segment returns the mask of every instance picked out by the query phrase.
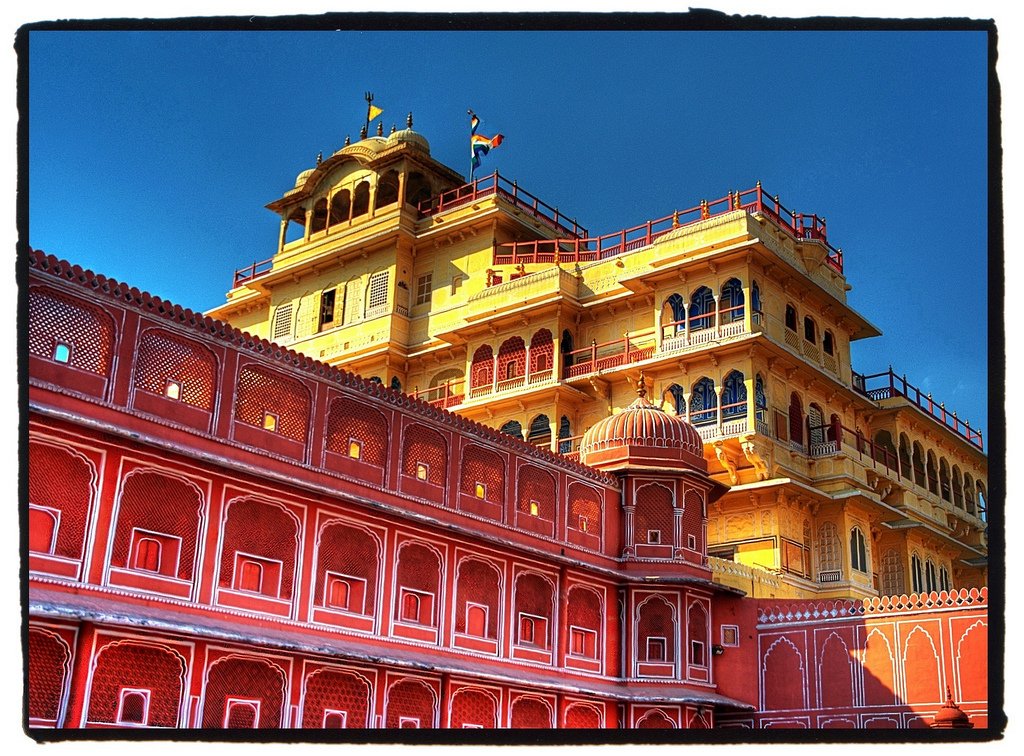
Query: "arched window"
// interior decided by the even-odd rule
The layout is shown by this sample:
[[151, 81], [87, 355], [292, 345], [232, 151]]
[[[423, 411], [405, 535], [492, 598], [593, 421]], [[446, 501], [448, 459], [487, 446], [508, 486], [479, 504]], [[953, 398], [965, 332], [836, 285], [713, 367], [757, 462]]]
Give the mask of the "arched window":
[[516, 420], [510, 420], [500, 427], [500, 432], [514, 437], [521, 440], [523, 439], [523, 435], [521, 423]]
[[911, 556], [911, 567], [912, 589], [912, 593], [922, 593], [924, 589], [923, 569], [922, 560], [915, 551]]
[[701, 286], [693, 293], [689, 312], [690, 330], [695, 331], [709, 328], [714, 325], [714, 317], [716, 304], [713, 293], [709, 287]]
[[964, 477], [963, 492], [965, 508], [969, 513], [973, 514], [975, 511], [975, 495], [976, 489], [974, 481], [972, 477], [969, 473], [965, 473]]
[[925, 565], [925, 590], [930, 593], [937, 590], [937, 576], [935, 566], [931, 559], [927, 559]]
[[785, 324], [786, 328], [794, 332], [797, 330], [797, 314], [795, 309], [791, 304], [787, 304], [785, 312]]
[[911, 460], [910, 443], [906, 434], [900, 434], [899, 443], [899, 461], [901, 476], [909, 480], [912, 479], [912, 467]]
[[902, 595], [905, 591], [903, 565], [899, 552], [894, 548], [889, 548], [882, 557], [882, 573], [881, 578], [883, 595], [894, 596]]
[[292, 209], [288, 217], [288, 221], [286, 229], [285, 243], [289, 243], [303, 238], [305, 233], [306, 214], [304, 209], [300, 206]]
[[913, 444], [913, 455], [912, 462], [914, 474], [914, 481], [918, 486], [925, 487], [926, 483], [925, 478], [925, 457], [923, 448], [920, 443], [915, 441]]
[[804, 336], [805, 340], [813, 344], [816, 343], [816, 325], [813, 319], [808, 316], [805, 316], [804, 321]]
[[676, 330], [682, 332], [685, 326], [684, 322], [686, 314], [686, 308], [684, 299], [678, 293], [674, 293], [667, 298], [665, 304], [670, 308], [671, 322], [677, 323]]
[[572, 434], [570, 421], [568, 417], [562, 416], [560, 420], [558, 433], [559, 445], [558, 449], [560, 453], [565, 454], [572, 451], [572, 443], [570, 439]]
[[947, 568], [944, 565], [939, 568], [939, 590], [949, 592], [951, 589], [951, 585]]
[[725, 378], [722, 397], [722, 408], [723, 420], [746, 417], [747, 391], [743, 374], [738, 371], [733, 370]]
[[832, 332], [828, 330], [825, 330], [822, 337], [822, 346], [824, 353], [834, 357], [835, 346], [834, 348], [834, 338]]
[[432, 192], [429, 183], [424, 175], [419, 172], [412, 172], [408, 174], [406, 190], [406, 203], [417, 207], [421, 202], [425, 202], [431, 198]]
[[161, 547], [159, 541], [151, 538], [141, 538], [137, 540], [133, 563], [133, 569], [159, 573], [160, 567]]
[[799, 396], [796, 392], [792, 392], [789, 408], [789, 426], [790, 438], [793, 443], [803, 445], [803, 429], [804, 423], [803, 416], [802, 403]]
[[755, 280], [752, 284], [751, 293], [751, 302], [752, 314], [755, 318], [755, 322], [759, 322], [762, 309], [761, 298], [758, 284]]
[[493, 351], [490, 345], [484, 344], [479, 347], [474, 351], [471, 366], [471, 389], [478, 388], [486, 388], [492, 386], [494, 375], [494, 366]]
[[532, 381], [537, 379], [550, 377], [552, 365], [553, 351], [553, 338], [551, 332], [547, 329], [541, 329], [534, 334], [530, 343], [530, 355], [529, 374]]
[[934, 478], [935, 474], [935, 470], [934, 461], [935, 457], [933, 452], [930, 449], [927, 454], [928, 465], [927, 469], [928, 477], [928, 487], [930, 492], [935, 493], [941, 491], [940, 495], [943, 500], [951, 503], [950, 471], [947, 460], [944, 458], [940, 459], [938, 485], [939, 491], [936, 491]]
[[335, 193], [331, 199], [330, 208], [329, 222], [331, 226], [348, 221], [351, 209], [351, 195], [349, 189], [344, 189]]
[[311, 219], [311, 233], [315, 233], [326, 230], [328, 222], [328, 207], [326, 198], [320, 198], [315, 202]]
[[761, 422], [767, 422], [767, 408], [768, 406], [763, 377], [758, 373], [755, 378], [755, 409], [756, 419]]
[[526, 361], [525, 344], [522, 338], [517, 336], [508, 339], [501, 344], [498, 355], [497, 364], [499, 382], [511, 381], [524, 376], [526, 369]]
[[118, 724], [147, 724], [148, 695], [149, 691], [122, 689], [120, 703], [120, 708], [117, 719]]
[[546, 414], [539, 414], [531, 422], [529, 428], [528, 442], [536, 446], [550, 446], [551, 434], [550, 422]]
[[352, 206], [352, 216], [354, 218], [367, 213], [369, 209], [369, 196], [370, 186], [367, 181], [361, 181], [355, 188], [354, 196]]
[[387, 205], [395, 203], [398, 199], [399, 181], [397, 172], [394, 170], [390, 170], [378, 179], [377, 191], [375, 201], [375, 208], [381, 208]]
[[676, 415], [681, 417], [685, 416], [686, 410], [686, 401], [685, 390], [677, 384], [673, 384], [667, 389], [666, 393], [670, 395], [673, 409]]
[[866, 541], [862, 531], [855, 526], [851, 531], [850, 538], [851, 565], [853, 569], [863, 573], [868, 573]]
[[722, 311], [721, 318], [721, 323], [729, 323], [742, 320], [744, 316], [744, 305], [745, 301], [742, 286], [739, 280], [735, 278], [731, 278], [722, 286], [721, 299], [721, 307]]
[[687, 615], [687, 631], [689, 639], [689, 663], [694, 666], [707, 667], [710, 651], [708, 640], [708, 613], [702, 604], [695, 602], [690, 605]]
[[822, 409], [816, 403], [811, 403], [808, 408], [808, 420], [809, 442], [812, 446], [824, 444], [825, 434], [824, 419]]
[[572, 335], [568, 330], [564, 330], [560, 342], [560, 351], [565, 368], [570, 367], [573, 363], [574, 340]]
[[694, 426], [709, 425], [717, 422], [717, 412], [718, 400], [714, 385], [711, 379], [707, 377], [703, 377], [694, 384], [690, 401], [690, 421]]
[[952, 472], [952, 493], [954, 506], [960, 509], [964, 509], [963, 488], [963, 480], [960, 469], [958, 465], [953, 465]]

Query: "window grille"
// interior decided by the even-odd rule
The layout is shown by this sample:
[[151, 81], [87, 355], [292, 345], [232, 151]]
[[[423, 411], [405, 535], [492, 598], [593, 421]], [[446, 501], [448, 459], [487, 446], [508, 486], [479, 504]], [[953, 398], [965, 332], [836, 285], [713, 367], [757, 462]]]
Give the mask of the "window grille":
[[129, 568], [132, 531], [137, 528], [159, 534], [164, 534], [180, 538], [180, 551], [178, 555], [176, 572], [167, 573], [184, 580], [191, 580], [201, 511], [204, 503], [200, 494], [194, 487], [177, 478], [153, 471], [138, 471], [126, 477], [123, 483], [111, 557], [111, 565]]
[[819, 572], [842, 571], [841, 550], [836, 525], [831, 521], [822, 523], [819, 529], [818, 558]]
[[320, 302], [319, 319], [319, 329], [322, 330], [335, 326], [336, 296], [336, 289], [332, 289], [321, 292]]
[[936, 571], [934, 563], [929, 559], [925, 564], [926, 591], [930, 593], [937, 590], [937, 586]]
[[851, 560], [851, 565], [854, 570], [865, 573], [868, 571], [866, 545], [865, 538], [861, 530], [855, 527], [851, 531], [850, 538]]
[[717, 422], [718, 399], [713, 382], [709, 377], [703, 377], [694, 384], [690, 400], [690, 422], [694, 425], [707, 425]]
[[460, 490], [464, 493], [472, 495], [500, 505], [505, 487], [505, 473], [503, 460], [496, 454], [476, 446], [466, 446], [463, 451], [460, 475]]
[[553, 358], [553, 337], [549, 329], [541, 329], [532, 336], [530, 346], [530, 375], [550, 372]]
[[471, 381], [471, 388], [489, 387], [492, 385], [494, 376], [494, 364], [493, 351], [490, 345], [485, 344], [477, 348], [474, 352], [470, 371]]
[[274, 423], [275, 432], [300, 443], [305, 441], [309, 424], [310, 400], [308, 391], [298, 382], [255, 366], [246, 366], [240, 371], [236, 391], [235, 420], [257, 427], [264, 427], [268, 416], [276, 416]]
[[945, 566], [939, 567], [939, 590], [948, 592], [951, 590], [951, 586], [949, 578], [949, 573]]
[[378, 575], [380, 558], [379, 543], [371, 534], [360, 528], [343, 523], [337, 522], [326, 525], [321, 531], [317, 551], [317, 579], [314, 600], [317, 605], [323, 605], [328, 572], [365, 580], [364, 605], [358, 606], [350, 602], [349, 611], [371, 615], [375, 614], [375, 605], [378, 587]]
[[497, 363], [498, 374], [502, 380], [508, 380], [526, 375], [526, 353], [524, 340], [517, 336], [506, 340], [501, 345], [499, 349]]
[[398, 728], [403, 726], [403, 720], [414, 720], [418, 727], [433, 727], [436, 720], [436, 693], [423, 681], [412, 679], [406, 679], [393, 684], [388, 690], [386, 696], [386, 704], [385, 726], [389, 728]]
[[288, 338], [292, 332], [292, 323], [293, 303], [289, 302], [278, 306], [275, 312], [272, 330], [272, 340], [276, 341]]
[[219, 585], [230, 589], [234, 584], [235, 556], [237, 552], [256, 555], [270, 561], [276, 560], [281, 563], [281, 583], [279, 597], [288, 601], [292, 595], [293, 577], [298, 539], [298, 525], [295, 519], [278, 506], [251, 499], [238, 499], [230, 503], [227, 518], [223, 531], [223, 542]]
[[174, 727], [179, 725], [178, 716], [183, 694], [185, 667], [183, 660], [169, 649], [147, 644], [119, 641], [107, 645], [97, 654], [89, 699], [88, 722], [117, 724], [124, 688], [150, 691], [147, 725], [159, 727]]
[[349, 728], [364, 728], [368, 726], [371, 691], [369, 682], [355, 673], [333, 669], [320, 669], [308, 676], [305, 683], [302, 724], [304, 728], [328, 727], [328, 712], [339, 712], [344, 714], [340, 723], [333, 726]]
[[706, 651], [709, 640], [709, 627], [708, 614], [702, 604], [695, 602], [690, 604], [687, 614], [687, 631], [690, 641], [690, 664], [697, 666], [707, 666]]
[[883, 595], [901, 595], [905, 593], [903, 567], [900, 555], [896, 549], [890, 547], [882, 557], [882, 570], [881, 579]]
[[924, 584], [922, 570], [922, 562], [920, 557], [915, 552], [911, 557], [911, 567], [912, 589], [912, 593], [922, 593], [924, 590]]
[[53, 551], [55, 555], [73, 558], [81, 558], [86, 524], [89, 518], [93, 491], [93, 471], [82, 458], [66, 450], [47, 444], [29, 442], [29, 502], [61, 512]]
[[731, 278], [723, 285], [720, 300], [722, 309], [726, 311], [722, 313], [722, 323], [734, 322], [743, 320], [744, 314], [743, 306], [744, 304], [744, 296], [742, 285], [738, 279]]
[[476, 559], [467, 559], [460, 562], [457, 571], [456, 600], [456, 632], [468, 633], [467, 621], [468, 615], [467, 604], [475, 604], [486, 608], [487, 621], [483, 635], [492, 639], [497, 639], [498, 627], [498, 617], [501, 604], [501, 592], [499, 571], [492, 565]]
[[376, 312], [380, 309], [386, 307], [388, 299], [388, 288], [390, 271], [379, 271], [370, 276], [368, 288], [367, 307], [367, 315], [369, 316], [371, 312]]
[[[439, 596], [441, 581], [441, 562], [438, 554], [426, 546], [418, 543], [406, 542], [400, 546], [395, 580], [397, 589], [405, 589], [431, 595], [435, 597]], [[433, 625], [436, 620], [431, 615], [428, 624]], [[399, 606], [399, 617], [401, 611]]]
[[220, 728], [224, 726], [227, 701], [232, 698], [259, 702], [259, 719], [254, 725], [261, 728], [279, 728], [282, 724], [281, 719], [286, 677], [282, 669], [271, 661], [250, 657], [227, 657], [216, 662], [209, 669], [206, 680], [202, 726], [209, 728]]
[[594, 590], [580, 586], [574, 586], [569, 589], [566, 610], [566, 620], [569, 626], [592, 632], [595, 643], [593, 651], [597, 654], [602, 635], [601, 630], [603, 622], [602, 603], [600, 597]]
[[326, 440], [326, 448], [335, 453], [352, 456], [351, 442], [358, 442], [360, 448], [358, 457], [362, 462], [383, 468], [386, 459], [389, 434], [387, 421], [381, 413], [361, 402], [345, 398], [337, 398], [331, 402], [327, 425]]
[[147, 392], [166, 396], [207, 411], [212, 411], [215, 399], [217, 363], [212, 353], [200, 345], [167, 333], [151, 330], [145, 332], [140, 339], [135, 367], [134, 378], [135, 387]]
[[[602, 509], [599, 495], [592, 489], [577, 483], [569, 486], [569, 508], [568, 527], [583, 530], [599, 532], [599, 525], [602, 519], [601, 513]], [[585, 522], [587, 525], [586, 529], [580, 525]]]
[[551, 708], [539, 699], [531, 697], [521, 697], [512, 702], [510, 724], [512, 728], [550, 728], [554, 726]]
[[573, 703], [566, 709], [565, 718], [565, 727], [572, 728], [595, 729], [603, 726], [603, 721], [600, 713], [594, 705], [579, 703]]
[[150, 691], [122, 689], [121, 694], [120, 708], [117, 718], [117, 722], [123, 724], [148, 724], [147, 712], [149, 695]]
[[112, 363], [115, 335], [114, 325], [110, 317], [98, 308], [62, 295], [39, 288], [30, 290], [28, 319], [29, 335], [28, 345], [29, 353], [49, 360], [56, 359], [55, 349], [59, 343], [69, 347], [67, 361], [70, 366], [104, 376], [108, 374]]
[[[553, 590], [551, 585], [539, 575], [532, 573], [522, 573], [516, 578], [514, 616], [529, 615], [550, 622], [553, 614]], [[535, 637], [533, 643], [547, 648], [547, 639], [543, 637]]]
[[432, 273], [427, 273], [417, 278], [415, 304], [418, 305], [430, 303], [432, 290]]
[[28, 635], [28, 676], [27, 693], [29, 718], [53, 721], [58, 719], [61, 700], [70, 665], [70, 649], [58, 637], [46, 630], [30, 628]]

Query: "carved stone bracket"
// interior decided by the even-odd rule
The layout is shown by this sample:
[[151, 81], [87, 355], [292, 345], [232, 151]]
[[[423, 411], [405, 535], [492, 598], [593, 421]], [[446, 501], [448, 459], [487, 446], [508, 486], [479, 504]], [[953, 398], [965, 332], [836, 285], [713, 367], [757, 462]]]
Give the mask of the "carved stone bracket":
[[714, 443], [714, 449], [717, 458], [724, 468], [728, 473], [731, 482], [734, 486], [738, 482], [737, 467], [727, 453], [724, 447], [724, 442], [720, 441]]
[[754, 467], [758, 480], [768, 480], [771, 476], [771, 470], [773, 463], [772, 447], [768, 445], [764, 454], [755, 442], [752, 434], [739, 436], [740, 446], [746, 458]]

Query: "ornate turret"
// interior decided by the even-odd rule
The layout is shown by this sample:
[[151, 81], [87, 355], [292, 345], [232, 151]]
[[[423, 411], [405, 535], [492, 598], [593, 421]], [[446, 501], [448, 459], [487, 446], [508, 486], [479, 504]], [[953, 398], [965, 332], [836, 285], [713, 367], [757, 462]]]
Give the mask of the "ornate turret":
[[967, 714], [961, 710], [953, 700], [949, 687], [947, 685], [947, 698], [945, 703], [938, 711], [934, 717], [930, 727], [934, 729], [964, 729], [973, 728], [974, 726]]

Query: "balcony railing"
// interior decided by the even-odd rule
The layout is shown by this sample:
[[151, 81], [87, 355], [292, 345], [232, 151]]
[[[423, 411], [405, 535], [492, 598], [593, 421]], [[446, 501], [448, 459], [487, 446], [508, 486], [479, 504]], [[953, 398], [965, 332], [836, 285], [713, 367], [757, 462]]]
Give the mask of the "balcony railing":
[[464, 400], [465, 384], [464, 378], [452, 381], [447, 381], [438, 386], [420, 390], [416, 390], [410, 395], [436, 407], [445, 409], [462, 404]]
[[878, 401], [897, 396], [902, 396], [937, 421], [965, 439], [979, 449], [983, 449], [982, 431], [971, 428], [969, 423], [958, 418], [956, 412], [947, 412], [944, 403], [935, 402], [930, 394], [924, 393], [907, 381], [906, 376], [898, 377], [891, 368], [883, 373], [868, 375], [853, 373], [853, 388], [874, 401]]
[[587, 235], [587, 229], [579, 225], [575, 219], [566, 216], [534, 195], [518, 187], [517, 183], [504, 178], [495, 171], [493, 174], [479, 178], [469, 183], [442, 193], [418, 204], [417, 208], [421, 217], [425, 217], [488, 197], [497, 196], [540, 221], [557, 232], [564, 232], [574, 238]]
[[783, 230], [796, 239], [813, 241], [823, 244], [827, 250], [826, 262], [838, 272], [843, 272], [843, 253], [828, 243], [825, 220], [814, 214], [795, 213], [780, 203], [777, 196], [768, 196], [759, 183], [754, 188], [737, 192], [730, 192], [727, 196], [710, 201], [704, 200], [697, 205], [656, 220], [651, 220], [641, 225], [597, 237], [586, 237], [585, 233], [562, 239], [515, 242], [499, 245], [494, 254], [494, 265], [537, 263], [571, 263], [599, 261], [650, 245], [660, 237], [676, 229], [737, 210], [743, 210], [750, 214], [759, 214], [770, 219]]

